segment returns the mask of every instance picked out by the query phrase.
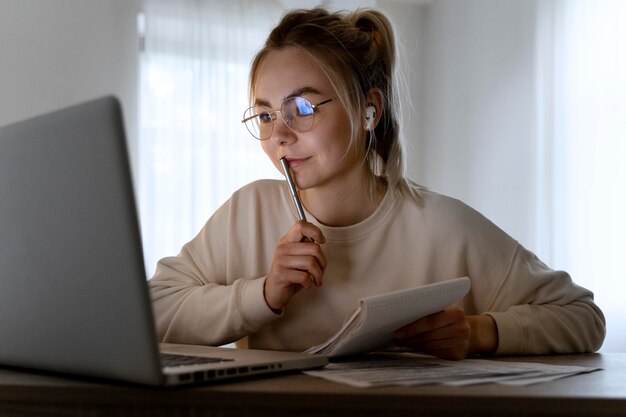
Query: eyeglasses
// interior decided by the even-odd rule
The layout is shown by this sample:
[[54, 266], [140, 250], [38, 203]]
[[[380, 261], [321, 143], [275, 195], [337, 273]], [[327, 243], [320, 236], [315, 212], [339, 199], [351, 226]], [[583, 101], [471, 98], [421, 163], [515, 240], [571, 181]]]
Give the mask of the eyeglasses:
[[276, 113], [280, 112], [282, 120], [288, 128], [297, 133], [302, 133], [311, 129], [314, 124], [316, 109], [321, 106], [333, 100], [334, 98], [328, 99], [314, 105], [304, 97], [290, 97], [283, 102], [279, 110], [270, 110], [262, 106], [257, 105], [249, 107], [244, 113], [242, 121], [252, 136], [260, 140], [266, 140], [271, 136], [277, 115]]

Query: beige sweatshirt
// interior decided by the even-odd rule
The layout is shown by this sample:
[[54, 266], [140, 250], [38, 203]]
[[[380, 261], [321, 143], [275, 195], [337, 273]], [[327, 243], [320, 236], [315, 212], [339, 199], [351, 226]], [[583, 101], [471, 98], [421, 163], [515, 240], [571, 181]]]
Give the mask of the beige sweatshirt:
[[162, 341], [193, 344], [222, 345], [248, 336], [249, 347], [301, 351], [325, 341], [339, 329], [347, 315], [358, 306], [359, 297], [465, 276], [471, 278], [471, 291], [459, 304], [468, 315], [489, 314], [496, 320], [499, 336], [498, 354], [536, 354], [596, 351], [604, 340], [605, 326], [603, 314], [594, 303], [592, 292], [574, 284], [567, 273], [550, 269], [534, 255], [480, 214], [460, 201], [423, 189], [421, 205], [388, 191], [377, 210], [366, 221], [347, 227], [328, 227], [318, 223], [309, 212], [308, 219], [322, 230], [327, 240], [322, 247], [328, 262], [322, 287], [299, 291], [281, 315], [274, 314], [264, 301], [263, 286], [277, 243], [295, 221], [296, 215], [285, 181], [262, 180], [250, 184], [237, 191], [209, 220], [197, 236], [183, 247], [179, 256], [162, 259], [150, 284], [159, 337]]

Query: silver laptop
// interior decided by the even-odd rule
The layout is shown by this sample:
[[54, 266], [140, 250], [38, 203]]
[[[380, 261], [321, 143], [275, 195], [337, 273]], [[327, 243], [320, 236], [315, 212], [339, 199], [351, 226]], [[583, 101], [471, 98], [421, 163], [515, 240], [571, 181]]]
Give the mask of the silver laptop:
[[[156, 338], [142, 252], [140, 235], [120, 107], [116, 98], [107, 97], [0, 128], [0, 365], [6, 365], [156, 385], [174, 385], [320, 367], [327, 363], [327, 357], [299, 353], [177, 345], [159, 345]], [[164, 367], [161, 358], [163, 352], [173, 355], [174, 363]]]

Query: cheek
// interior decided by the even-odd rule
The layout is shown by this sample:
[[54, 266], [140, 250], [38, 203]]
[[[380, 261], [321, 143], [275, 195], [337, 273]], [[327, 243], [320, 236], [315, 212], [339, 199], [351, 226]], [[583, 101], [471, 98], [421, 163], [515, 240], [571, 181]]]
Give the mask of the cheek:
[[266, 155], [272, 159], [273, 154], [275, 151], [275, 145], [274, 147], [271, 141], [271, 140], [267, 140], [263, 141], [260, 141], [260, 145]]
[[277, 147], [273, 145], [273, 144], [271, 140], [260, 141], [260, 145], [264, 152], [270, 160], [275, 167], [280, 171], [281, 170], [279, 161], [276, 158], [278, 157], [277, 152]]
[[338, 153], [344, 156], [352, 153], [351, 146], [351, 130], [348, 122], [346, 119], [345, 123], [338, 123], [329, 130], [323, 135], [326, 149], [334, 149], [334, 153]]
[[346, 151], [350, 145], [351, 139], [351, 125], [350, 120], [348, 116], [345, 112], [340, 113], [337, 117], [332, 125], [331, 131], [329, 132], [330, 136], [334, 138], [335, 145], [341, 147]]

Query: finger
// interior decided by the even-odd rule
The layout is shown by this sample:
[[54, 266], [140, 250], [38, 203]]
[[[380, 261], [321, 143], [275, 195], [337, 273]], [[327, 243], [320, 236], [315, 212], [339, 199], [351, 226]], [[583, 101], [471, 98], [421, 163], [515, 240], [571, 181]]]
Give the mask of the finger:
[[319, 244], [312, 242], [299, 242], [297, 243], [284, 243], [279, 245], [276, 250], [276, 258], [279, 259], [285, 258], [286, 259], [293, 257], [310, 257], [314, 259], [323, 272], [328, 264], [326, 258]]
[[429, 315], [402, 327], [395, 332], [395, 337], [398, 339], [403, 339], [444, 327], [457, 323], [466, 322], [465, 314], [461, 308], [454, 307]]
[[[282, 259], [280, 266], [283, 271], [284, 271], [285, 277], [297, 276], [300, 280], [301, 273], [305, 273], [309, 281], [314, 285], [318, 287], [322, 285], [323, 268], [318, 261], [318, 259], [312, 256], [289, 256]], [[299, 272], [298, 274], [290, 275], [291, 270]], [[301, 283], [298, 281], [292, 281], [295, 282]]]
[[320, 229], [316, 226], [311, 223], [304, 221], [299, 221], [298, 224], [300, 227], [300, 232], [302, 236], [307, 238], [311, 241], [321, 244], [326, 242], [325, 237]]
[[471, 334], [471, 330], [468, 321], [454, 323], [440, 328], [424, 332], [402, 339], [396, 339], [395, 343], [400, 346], [409, 347], [418, 351], [446, 359], [457, 360], [464, 358], [469, 353]]
[[284, 271], [284, 272], [281, 276], [280, 282], [282, 286], [299, 286], [306, 289], [310, 288], [314, 285], [314, 281], [311, 279], [311, 275], [308, 271], [296, 269], [289, 269]]
[[426, 340], [420, 337], [421, 338], [413, 338], [395, 341], [398, 346], [407, 347], [420, 352], [436, 356], [444, 359], [455, 360], [459, 360], [465, 358], [469, 352], [469, 338], [464, 337], [460, 338], [450, 337], [438, 339], [430, 339]]
[[304, 241], [320, 243], [325, 243], [325, 237], [319, 228], [311, 223], [304, 221], [298, 221], [292, 226], [287, 234], [284, 238], [286, 242], [300, 242]]
[[401, 343], [409, 345], [422, 346], [428, 345], [439, 346], [442, 344], [451, 343], [458, 343], [465, 344], [470, 341], [471, 331], [468, 325], [464, 325], [463, 323], [458, 323], [434, 330], [420, 333], [406, 338], [400, 339]]

